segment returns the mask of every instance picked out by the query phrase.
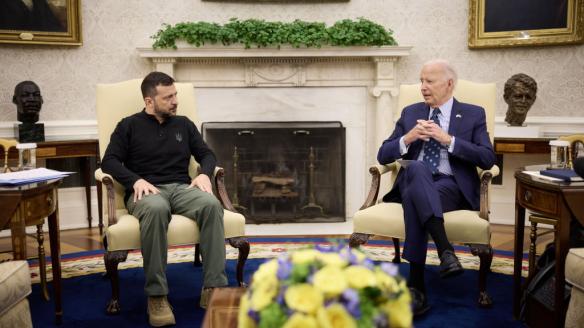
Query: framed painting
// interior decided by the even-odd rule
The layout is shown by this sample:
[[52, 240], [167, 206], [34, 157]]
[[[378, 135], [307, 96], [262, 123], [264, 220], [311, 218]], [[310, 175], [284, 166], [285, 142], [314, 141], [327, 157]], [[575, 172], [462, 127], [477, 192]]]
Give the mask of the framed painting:
[[81, 24], [81, 0], [0, 0], [0, 43], [33, 44], [58, 45], [73, 45], [77, 46], [82, 44]]
[[469, 0], [469, 19], [468, 48], [489, 48], [504, 47], [553, 45], [580, 43], [584, 40], [583, 22], [584, 0]]

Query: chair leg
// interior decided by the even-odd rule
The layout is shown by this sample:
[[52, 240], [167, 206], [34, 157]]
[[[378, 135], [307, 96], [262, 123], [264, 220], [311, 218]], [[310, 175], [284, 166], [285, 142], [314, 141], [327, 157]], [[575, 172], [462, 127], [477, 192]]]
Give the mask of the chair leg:
[[199, 244], [195, 244], [195, 248], [194, 259], [193, 265], [196, 267], [198, 267], [202, 266], [201, 256], [200, 251]]
[[111, 282], [112, 292], [112, 296], [106, 307], [106, 313], [110, 315], [118, 314], [120, 312], [119, 297], [119, 285], [118, 264], [126, 260], [127, 258], [128, 251], [113, 251], [111, 252], [107, 251], [104, 255], [104, 259], [106, 270]]
[[244, 266], [249, 254], [250, 247], [249, 243], [247, 239], [243, 237], [234, 237], [232, 238], [228, 238], [229, 244], [233, 247], [238, 249], [238, 257], [236, 273], [237, 280], [240, 287], [246, 287], [247, 285], [243, 280], [243, 274]]
[[46, 263], [44, 245], [44, 235], [42, 231], [43, 225], [42, 223], [37, 225], [37, 231], [38, 253], [39, 269], [41, 284], [40, 282], [42, 293], [42, 298], [47, 302], [50, 298], [48, 292], [46, 274]]
[[350, 237], [349, 242], [349, 246], [352, 248], [357, 248], [362, 245], [367, 243], [368, 239], [369, 241], [370, 236], [369, 234], [359, 233], [352, 233]]
[[493, 255], [493, 251], [491, 245], [486, 245], [475, 244], [469, 245], [472, 254], [479, 257], [480, 261], [479, 276], [479, 297], [478, 299], [479, 307], [487, 308], [492, 306], [492, 299], [488, 294], [486, 288], [487, 276], [490, 271]]
[[401, 263], [400, 252], [400, 240], [397, 238], [392, 238], [392, 239], [394, 246], [395, 251], [394, 255], [394, 259], [392, 261], [393, 263], [397, 264]]

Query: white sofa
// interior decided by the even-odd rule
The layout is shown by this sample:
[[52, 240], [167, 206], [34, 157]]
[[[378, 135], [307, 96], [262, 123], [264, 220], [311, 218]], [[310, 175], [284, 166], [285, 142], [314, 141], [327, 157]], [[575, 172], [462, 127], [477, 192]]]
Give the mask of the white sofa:
[[31, 292], [31, 283], [29, 267], [27, 261], [9, 261], [0, 263], [0, 327], [5, 328], [21, 328], [32, 327], [32, 321], [27, 297]]
[[572, 285], [571, 297], [566, 316], [565, 325], [566, 328], [580, 328], [584, 327], [584, 248], [571, 248], [566, 258], [565, 269], [565, 278], [568, 283]]

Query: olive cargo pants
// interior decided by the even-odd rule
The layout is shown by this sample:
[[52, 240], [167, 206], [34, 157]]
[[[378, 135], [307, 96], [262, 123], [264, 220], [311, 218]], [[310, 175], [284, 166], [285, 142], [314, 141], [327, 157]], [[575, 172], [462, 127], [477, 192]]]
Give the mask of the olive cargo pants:
[[168, 226], [171, 219], [171, 214], [179, 214], [196, 221], [200, 234], [200, 249], [203, 260], [204, 287], [219, 287], [228, 285], [225, 270], [225, 252], [224, 235], [223, 208], [216, 197], [195, 187], [189, 188], [187, 184], [172, 183], [174, 184], [156, 185], [160, 193], [143, 196], [141, 200], [133, 202], [133, 194], [129, 197], [126, 204], [129, 213], [138, 218], [140, 226], [141, 249], [145, 274], [145, 293], [149, 296], [168, 295], [166, 272], [168, 247], [167, 234]]

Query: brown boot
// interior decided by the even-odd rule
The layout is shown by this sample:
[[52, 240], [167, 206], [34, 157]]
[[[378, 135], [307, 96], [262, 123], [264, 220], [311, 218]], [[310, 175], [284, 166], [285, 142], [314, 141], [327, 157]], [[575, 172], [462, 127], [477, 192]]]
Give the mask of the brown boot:
[[208, 288], [204, 288], [201, 290], [200, 305], [201, 308], [206, 309], [209, 302], [214, 288], [212, 287], [206, 287]]
[[173, 314], [172, 309], [168, 301], [166, 296], [149, 296], [148, 299], [148, 308], [149, 324], [154, 327], [159, 327], [171, 325], [175, 325], [175, 318]]

